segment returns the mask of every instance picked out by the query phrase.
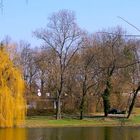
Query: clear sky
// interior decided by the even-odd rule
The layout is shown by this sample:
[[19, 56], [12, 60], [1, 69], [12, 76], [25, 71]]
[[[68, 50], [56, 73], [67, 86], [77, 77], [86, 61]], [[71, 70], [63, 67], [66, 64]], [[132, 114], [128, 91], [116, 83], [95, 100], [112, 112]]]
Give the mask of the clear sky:
[[51, 13], [56, 12], [62, 9], [68, 9], [74, 11], [76, 15], [77, 20], [77, 24], [82, 28], [90, 32], [95, 32], [104, 28], [114, 27], [118, 25], [122, 26], [122, 27], [128, 31], [128, 33], [135, 34], [140, 34], [140, 32], [137, 31], [132, 27], [117, 17], [118, 16], [120, 16], [132, 23], [139, 28], [140, 28], [140, 0], [28, 0], [28, 4], [26, 4], [26, 0], [3, 0], [4, 4], [3, 13], [1, 11], [0, 16], [0, 40], [1, 40], [7, 35], [8, 35], [15, 41], [24, 40], [30, 42], [33, 46], [38, 45], [38, 41], [37, 43], [35, 36], [34, 38], [32, 32], [39, 28], [44, 27], [48, 23], [47, 22], [48, 15], [49, 17]]

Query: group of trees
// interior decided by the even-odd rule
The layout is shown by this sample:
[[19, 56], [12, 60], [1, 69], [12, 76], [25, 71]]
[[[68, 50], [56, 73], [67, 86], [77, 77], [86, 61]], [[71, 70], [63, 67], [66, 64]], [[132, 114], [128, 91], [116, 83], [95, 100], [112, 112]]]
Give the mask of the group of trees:
[[36, 94], [38, 88], [41, 88], [42, 98], [48, 91], [54, 98], [55, 96], [57, 102], [56, 107], [56, 119], [61, 119], [61, 99], [66, 95], [70, 97], [76, 101], [75, 107], [79, 110], [81, 120], [83, 118], [83, 114], [88, 103], [89, 98], [94, 98], [96, 103], [102, 102], [105, 116], [108, 116], [108, 112], [113, 106], [117, 105], [117, 101], [121, 104], [122, 99], [125, 98], [127, 103], [127, 98], [123, 96], [128, 96], [132, 91], [131, 98], [129, 103], [126, 107], [128, 111], [128, 117], [129, 117], [133, 108], [139, 89], [139, 49], [140, 43], [138, 39], [133, 39], [126, 36], [124, 31], [119, 27], [114, 28], [91, 34], [87, 32], [80, 29], [76, 23], [75, 16], [73, 12], [66, 10], [62, 10], [57, 13], [52, 14], [50, 18], [46, 28], [41, 28], [34, 32], [35, 36], [42, 41], [41, 47], [37, 48], [33, 48], [27, 43], [22, 42], [18, 45], [20, 49], [17, 52], [18, 59], [13, 58], [14, 64], [22, 68], [24, 79], [26, 82], [26, 91], [29, 95]]

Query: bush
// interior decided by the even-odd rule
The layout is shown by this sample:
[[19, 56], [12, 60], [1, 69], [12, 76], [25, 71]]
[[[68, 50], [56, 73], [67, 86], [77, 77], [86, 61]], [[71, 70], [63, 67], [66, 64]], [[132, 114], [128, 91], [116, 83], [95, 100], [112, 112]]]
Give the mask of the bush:
[[55, 114], [55, 110], [49, 109], [28, 109], [27, 112], [27, 116], [41, 116], [54, 115]]

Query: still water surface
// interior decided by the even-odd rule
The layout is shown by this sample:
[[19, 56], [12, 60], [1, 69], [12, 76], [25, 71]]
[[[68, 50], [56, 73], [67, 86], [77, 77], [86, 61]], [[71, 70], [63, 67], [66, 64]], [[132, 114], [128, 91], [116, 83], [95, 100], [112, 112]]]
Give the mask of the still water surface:
[[26, 129], [22, 128], [6, 129], [0, 129], [0, 140], [140, 140], [140, 127], [90, 127], [82, 128], [84, 127], [80, 127], [76, 128], [34, 128]]

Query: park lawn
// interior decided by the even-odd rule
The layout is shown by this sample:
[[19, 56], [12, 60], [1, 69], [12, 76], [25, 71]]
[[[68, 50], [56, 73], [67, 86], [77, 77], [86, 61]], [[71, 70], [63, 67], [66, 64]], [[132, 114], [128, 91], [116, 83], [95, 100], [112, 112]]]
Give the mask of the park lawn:
[[134, 124], [140, 125], [140, 115], [136, 116], [138, 115], [136, 115], [130, 118], [130, 122], [132, 122]]
[[138, 107], [136, 107], [134, 108], [132, 113], [136, 115], [140, 115], [140, 108]]
[[87, 117], [82, 120], [80, 120], [77, 118], [74, 119], [69, 117], [70, 118], [66, 117], [60, 120], [55, 120], [55, 118], [54, 117], [44, 116], [37, 116], [27, 117], [25, 123], [25, 127], [30, 127], [28, 128], [37, 127], [76, 127], [80, 126], [84, 127], [91, 126], [118, 126], [122, 125], [127, 126], [140, 126], [140, 108], [134, 108], [133, 113], [129, 119], [117, 117], [109, 117], [107, 118], [103, 117], [103, 114], [95, 114], [98, 116], [91, 117]]
[[31, 128], [40, 127], [78, 127], [83, 126], [81, 127], [98, 126], [123, 126], [121, 125], [128, 126], [140, 126], [140, 116], [134, 116], [129, 119], [121, 118], [107, 118], [101, 117], [89, 118], [85, 118], [82, 120], [76, 119], [64, 118], [60, 120], [56, 120], [53, 118], [52, 118], [45, 116], [36, 116], [32, 117], [27, 117], [25, 124], [25, 127]]

